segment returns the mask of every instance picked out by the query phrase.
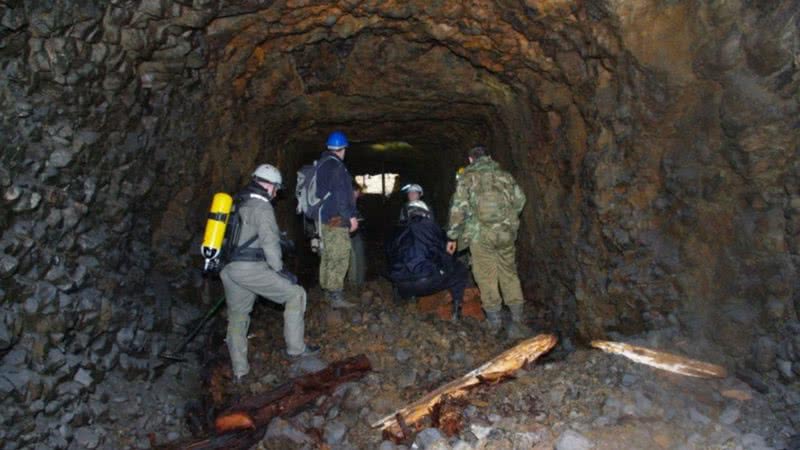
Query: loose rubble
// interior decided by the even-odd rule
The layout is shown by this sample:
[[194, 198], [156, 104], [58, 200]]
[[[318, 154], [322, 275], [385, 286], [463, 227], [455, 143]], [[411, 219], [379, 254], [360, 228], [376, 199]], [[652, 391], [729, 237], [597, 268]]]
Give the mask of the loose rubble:
[[[762, 380], [777, 392], [763, 395], [733, 375], [723, 379], [699, 379], [673, 374], [587, 348], [546, 358], [519, 371], [515, 378], [498, 385], [481, 386], [467, 396], [468, 402], [462, 409], [463, 431], [448, 437], [440, 429], [422, 427], [412, 441], [399, 444], [384, 440], [379, 430], [369, 424], [457, 377], [513, 345], [506, 337], [487, 335], [472, 318], [456, 324], [431, 315], [418, 316], [414, 306], [393, 306], [389, 284], [371, 281], [366, 288], [373, 294], [352, 313], [368, 320], [329, 327], [326, 316], [339, 313], [326, 307], [317, 291], [312, 291], [308, 323], [312, 338], [327, 344], [320, 358], [329, 361], [368, 350], [375, 370], [361, 381], [341, 386], [328, 398], [320, 398], [312, 408], [293, 417], [273, 421], [258, 449], [315, 448], [323, 443], [334, 448], [504, 449], [723, 448], [788, 448], [797, 433], [796, 414], [792, 412], [800, 403], [800, 396], [776, 377]], [[290, 375], [291, 367], [281, 354], [281, 317], [278, 311], [266, 306], [255, 314], [252, 326], [256, 335], [250, 343], [258, 349], [253, 365], [276, 380]], [[243, 395], [265, 391], [270, 385], [257, 383], [241, 388], [226, 385], [221, 402]], [[376, 329], [369, 329], [381, 311], [396, 319]], [[419, 372], [419, 382], [409, 385], [402, 381], [405, 373]], [[471, 363], [446, 357], [457, 347]], [[641, 346], [656, 336], [644, 335], [630, 340]], [[387, 341], [393, 342], [393, 353], [383, 350]], [[222, 360], [216, 371], [229, 371]]]

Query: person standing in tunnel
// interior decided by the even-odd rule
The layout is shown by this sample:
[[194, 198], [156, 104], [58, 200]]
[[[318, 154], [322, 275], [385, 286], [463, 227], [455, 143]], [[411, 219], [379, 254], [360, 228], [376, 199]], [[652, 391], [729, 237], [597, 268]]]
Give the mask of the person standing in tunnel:
[[220, 274], [225, 292], [228, 315], [227, 343], [233, 368], [234, 380], [238, 385], [249, 372], [247, 334], [250, 322], [250, 316], [256, 297], [260, 296], [284, 305], [284, 337], [287, 347], [286, 352], [291, 357], [309, 356], [319, 352], [320, 346], [306, 344], [304, 338], [304, 315], [306, 307], [306, 291], [298, 285], [296, 277], [284, 269], [280, 244], [281, 237], [271, 202], [282, 185], [282, 177], [278, 169], [268, 164], [262, 164], [254, 171], [251, 182], [235, 197], [236, 213], [240, 217], [238, 240], [233, 247], [227, 263]]
[[501, 168], [490, 156], [486, 147], [477, 145], [468, 152], [469, 165], [457, 179], [456, 189], [450, 207], [447, 252], [454, 254], [460, 241], [463, 246], [469, 246], [472, 257], [472, 272], [481, 293], [482, 304], [487, 316], [487, 324], [491, 331], [498, 331], [502, 325], [501, 312], [503, 300], [511, 312], [512, 321], [508, 328], [509, 336], [518, 338], [532, 333], [525, 325], [523, 316], [524, 300], [516, 266], [515, 243], [519, 226], [519, 216], [526, 202], [526, 197], [512, 176]]
[[407, 195], [407, 201], [401, 209], [398, 224], [402, 226], [408, 222], [409, 216], [409, 211], [413, 202], [418, 202], [424, 205], [429, 212], [430, 218], [435, 221], [433, 214], [428, 206], [421, 198], [424, 194], [423, 188], [418, 184], [408, 184], [401, 188], [401, 192]]
[[348, 142], [346, 137], [341, 131], [332, 132], [327, 141], [327, 149], [318, 161], [316, 192], [318, 198], [324, 199], [321, 205], [319, 231], [321, 239], [321, 258], [319, 274], [320, 285], [333, 308], [349, 308], [355, 306], [344, 299], [344, 283], [350, 261], [351, 245], [350, 234], [356, 232], [359, 226], [353, 184], [353, 179], [344, 163]]

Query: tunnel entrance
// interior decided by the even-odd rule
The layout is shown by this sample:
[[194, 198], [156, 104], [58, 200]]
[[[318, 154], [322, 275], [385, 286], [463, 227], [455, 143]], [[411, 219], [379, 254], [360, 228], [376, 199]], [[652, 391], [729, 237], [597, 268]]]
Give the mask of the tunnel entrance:
[[[200, 247], [210, 199], [217, 192], [237, 193], [260, 163], [279, 167], [288, 187], [274, 204], [279, 226], [297, 242], [297, 254], [286, 258], [308, 292], [307, 329], [328, 362], [365, 352], [372, 358], [373, 374], [322, 399], [314, 410], [276, 421], [261, 445], [379, 448], [382, 443], [367, 422], [477, 365], [512, 345], [472, 323], [452, 324], [392, 302], [388, 283], [381, 278], [383, 245], [402, 203], [397, 186], [420, 183], [440, 225], [445, 225], [458, 169], [466, 165], [465, 150], [484, 143], [528, 196], [516, 245], [518, 269], [531, 324], [539, 331], [555, 331], [575, 351], [524, 369], [515, 382], [480, 390], [462, 410], [466, 430], [446, 443], [454, 448], [523, 447], [736, 448], [798, 448], [800, 261], [799, 6], [797, 1], [525, 0], [521, 1], [205, 0], [4, 0], [0, 5], [0, 397], [0, 440], [6, 448], [140, 448], [187, 439], [204, 431], [206, 404], [193, 427], [183, 418], [201, 385], [217, 407], [223, 398], [267, 391], [302, 370], [284, 356], [281, 307], [259, 302], [252, 317], [251, 358], [259, 378], [240, 390], [231, 387], [224, 310], [189, 343], [182, 364], [169, 363], [159, 356], [178, 345], [223, 296], [220, 281], [203, 275]], [[363, 286], [347, 291], [355, 311], [326, 310], [317, 283], [318, 256], [311, 253], [291, 195], [297, 169], [319, 157], [329, 131], [343, 130], [353, 141], [346, 160], [352, 175], [399, 174], [394, 186], [363, 197], [365, 258], [369, 263]], [[584, 345], [595, 340], [625, 341], [725, 365], [729, 378], [712, 382], [679, 381], [596, 353]]]

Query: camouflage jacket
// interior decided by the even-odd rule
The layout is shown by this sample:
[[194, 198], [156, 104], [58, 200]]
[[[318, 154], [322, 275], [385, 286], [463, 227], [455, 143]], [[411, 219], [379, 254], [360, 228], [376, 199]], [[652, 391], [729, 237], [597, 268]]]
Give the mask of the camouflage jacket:
[[515, 233], [519, 226], [519, 216], [526, 202], [526, 197], [511, 175], [500, 168], [498, 163], [487, 156], [478, 159], [467, 167], [457, 179], [456, 191], [451, 201], [447, 236], [451, 240], [460, 240], [467, 243], [478, 237], [481, 228], [504, 228]]

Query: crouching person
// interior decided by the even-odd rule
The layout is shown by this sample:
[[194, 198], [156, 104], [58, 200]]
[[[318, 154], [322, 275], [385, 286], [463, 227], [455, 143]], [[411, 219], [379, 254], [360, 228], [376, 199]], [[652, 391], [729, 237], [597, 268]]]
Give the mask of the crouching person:
[[307, 345], [304, 339], [304, 315], [306, 307], [306, 292], [297, 282], [296, 277], [283, 269], [280, 233], [271, 202], [281, 187], [282, 179], [280, 172], [273, 166], [265, 164], [257, 168], [250, 183], [235, 198], [236, 212], [239, 216], [240, 226], [237, 240], [220, 275], [224, 286], [228, 313], [227, 344], [230, 353], [235, 383], [241, 383], [244, 376], [249, 373], [247, 335], [250, 322], [250, 315], [257, 295], [284, 306], [284, 335], [287, 353], [291, 358], [315, 354], [320, 350], [319, 346]]
[[458, 320], [461, 315], [461, 306], [469, 274], [467, 267], [453, 257], [446, 251], [447, 241], [445, 233], [432, 218], [427, 206], [423, 202], [413, 201], [407, 205], [408, 219], [404, 227], [400, 228], [387, 245], [387, 257], [389, 264], [389, 276], [394, 285], [396, 295], [403, 298], [429, 295], [448, 288], [453, 299], [453, 319]]

